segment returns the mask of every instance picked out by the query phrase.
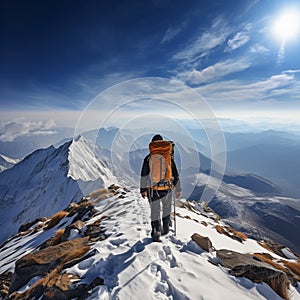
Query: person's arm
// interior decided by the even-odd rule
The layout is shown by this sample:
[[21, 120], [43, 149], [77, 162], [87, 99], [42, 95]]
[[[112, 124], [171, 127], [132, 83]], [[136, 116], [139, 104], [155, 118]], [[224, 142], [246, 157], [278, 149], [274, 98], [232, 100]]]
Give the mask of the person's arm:
[[172, 159], [171, 163], [172, 169], [172, 173], [174, 180], [173, 182], [175, 187], [176, 193], [176, 197], [179, 198], [181, 194], [181, 185], [178, 171], [174, 160]]
[[147, 193], [149, 178], [150, 169], [149, 168], [149, 155], [145, 157], [142, 168], [141, 172], [140, 183], [140, 192], [143, 198], [147, 197]]

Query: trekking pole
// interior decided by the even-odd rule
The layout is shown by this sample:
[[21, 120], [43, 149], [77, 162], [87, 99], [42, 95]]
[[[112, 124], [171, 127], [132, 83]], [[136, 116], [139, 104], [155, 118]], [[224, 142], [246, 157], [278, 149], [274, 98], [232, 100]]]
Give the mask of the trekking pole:
[[173, 188], [173, 195], [174, 205], [173, 203], [174, 207], [174, 234], [176, 237], [176, 202], [175, 204], [176, 200], [176, 194]]

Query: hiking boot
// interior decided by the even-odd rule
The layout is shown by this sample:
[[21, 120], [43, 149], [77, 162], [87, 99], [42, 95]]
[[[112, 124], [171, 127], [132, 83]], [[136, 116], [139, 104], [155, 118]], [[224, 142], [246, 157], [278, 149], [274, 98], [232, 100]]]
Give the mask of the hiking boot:
[[151, 234], [152, 239], [153, 237], [154, 236], [156, 232], [161, 232], [161, 224], [160, 220], [155, 220], [157, 221], [152, 221], [151, 224], [152, 229]]
[[155, 242], [161, 242], [160, 237], [161, 233], [160, 235], [160, 231], [156, 231], [156, 233], [155, 231], [152, 237], [152, 241]]
[[171, 221], [170, 216], [167, 216], [162, 219], [163, 221], [163, 226], [162, 235], [165, 235], [169, 232], [170, 222]]

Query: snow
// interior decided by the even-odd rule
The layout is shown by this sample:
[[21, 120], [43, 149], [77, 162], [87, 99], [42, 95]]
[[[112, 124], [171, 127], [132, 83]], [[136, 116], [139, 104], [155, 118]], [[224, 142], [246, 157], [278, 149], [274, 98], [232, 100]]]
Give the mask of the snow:
[[297, 260], [298, 258], [290, 251], [291, 250], [287, 248], [283, 248], [282, 250], [281, 248], [281, 252], [288, 258], [293, 260]]
[[[152, 243], [150, 237], [149, 203], [138, 196], [138, 191], [132, 191], [124, 200], [113, 197], [99, 203], [97, 209], [101, 214], [111, 216], [102, 222], [102, 226], [106, 229], [109, 236], [106, 240], [96, 243], [91, 251], [95, 250], [97, 254], [64, 271], [76, 274], [82, 278], [88, 283], [98, 276], [104, 279], [105, 287], [96, 288], [88, 299], [103, 299], [203, 299], [208, 300], [223, 299], [228, 300], [237, 299], [281, 299], [267, 284], [256, 284], [244, 278], [236, 278], [229, 275], [226, 269], [213, 265], [210, 261], [215, 260], [215, 252], [207, 253], [191, 240], [191, 235], [196, 232], [204, 236], [209, 236], [216, 249], [228, 249], [244, 253], [267, 252], [265, 248], [261, 247], [256, 241], [249, 239], [243, 243], [238, 242], [218, 233], [214, 228], [216, 222], [204, 216], [194, 213], [183, 208], [177, 208], [177, 212], [184, 216], [188, 215], [195, 219], [209, 223], [207, 227], [192, 220], [177, 217], [177, 236], [172, 232], [162, 238], [162, 243]], [[292, 300], [300, 299], [299, 293], [291, 286]], [[95, 220], [91, 219], [90, 224]]]
[[[211, 300], [222, 299], [226, 300], [255, 299], [277, 300], [281, 299], [267, 284], [256, 284], [245, 278], [237, 278], [230, 275], [227, 269], [217, 265], [216, 251], [206, 252], [190, 239], [194, 233], [209, 237], [215, 249], [226, 249], [243, 253], [269, 253], [253, 239], [248, 239], [242, 243], [217, 232], [215, 225], [226, 225], [212, 218], [212, 214], [203, 212], [200, 205], [193, 205], [199, 213], [176, 206], [176, 229], [176, 236], [172, 229], [168, 235], [162, 237], [162, 243], [153, 243], [150, 237], [150, 208], [147, 200], [141, 198], [138, 189], [132, 189], [129, 193], [124, 188], [125, 198], [120, 198], [116, 195], [95, 203], [99, 214], [88, 221], [87, 226], [103, 216], [108, 216], [101, 223], [109, 238], [91, 245], [90, 251], [93, 255], [63, 271], [80, 276], [82, 283], [90, 283], [97, 277], [103, 278], [105, 285], [95, 287], [90, 293], [88, 299], [151, 300], [155, 299], [166, 300], [175, 300], [196, 299]], [[90, 190], [119, 182], [104, 155], [100, 161], [93, 148], [82, 136], [75, 140], [69, 141], [57, 149], [51, 147], [37, 151], [0, 176], [1, 239], [15, 233], [20, 225], [26, 222], [45, 215], [49, 216], [66, 207], [73, 200], [80, 199], [82, 195], [81, 184], [91, 183]], [[11, 238], [0, 250], [0, 273], [14, 269], [14, 264], [17, 259], [30, 252], [35, 251], [37, 247], [50, 238], [65, 220], [64, 218], [59, 224], [47, 231], [42, 230], [19, 237]], [[238, 201], [248, 200], [259, 201], [251, 191], [232, 184], [221, 183], [218, 196], [225, 201], [241, 215], [242, 207]], [[300, 300], [299, 288], [290, 287], [290, 300]], [[200, 184], [207, 181], [207, 175], [199, 173], [194, 184]], [[292, 261], [298, 258], [286, 247], [283, 252]], [[26, 291], [39, 277], [35, 277], [21, 288]], [[76, 230], [72, 230], [69, 239], [76, 238], [80, 233]], [[219, 184], [211, 178], [210, 183], [213, 187]], [[91, 201], [95, 200], [91, 194], [85, 197]], [[72, 221], [70, 217], [64, 227]], [[127, 177], [132, 176], [129, 171]], [[273, 257], [278, 257], [272, 252]]]
[[1, 154], [0, 155], [0, 172], [1, 172], [12, 167], [20, 161], [17, 159], [13, 159]]
[[[72, 267], [64, 270], [65, 272], [78, 275], [81, 279], [81, 283], [90, 283], [97, 277], [103, 278], [105, 284], [92, 289], [87, 299], [134, 299], [142, 300], [201, 299], [209, 300], [222, 299], [227, 300], [262, 299], [277, 300], [281, 299], [268, 285], [254, 283], [247, 279], [234, 277], [229, 274], [227, 269], [217, 265], [216, 253], [203, 251], [191, 238], [192, 233], [198, 233], [203, 236], [209, 236], [215, 249], [227, 249], [244, 253], [269, 252], [260, 246], [255, 240], [249, 239], [241, 243], [217, 232], [214, 226], [224, 224], [200, 213], [191, 211], [184, 208], [176, 207], [176, 212], [181, 215], [176, 217], [177, 229], [176, 237], [173, 230], [167, 235], [162, 238], [162, 243], [153, 243], [150, 237], [150, 208], [147, 200], [141, 198], [137, 189], [131, 191], [127, 193], [124, 199], [116, 195], [100, 201], [96, 205], [99, 214], [88, 221], [86, 225], [104, 216], [109, 216], [101, 222], [101, 227], [105, 228], [108, 238], [93, 244], [90, 251], [93, 255], [78, 263]], [[14, 268], [14, 260], [32, 251], [44, 241], [51, 237], [62, 224], [60, 223], [48, 231], [41, 230], [33, 234], [11, 239], [0, 252], [1, 265], [0, 273]], [[294, 287], [290, 287], [290, 300], [300, 300], [299, 292]], [[24, 291], [39, 278], [34, 278], [21, 288]], [[96, 200], [91, 196], [87, 196], [91, 201]], [[71, 235], [77, 237], [75, 230]], [[207, 226], [203, 225], [202, 221], [206, 222]], [[183, 218], [188, 215], [191, 219]], [[72, 283], [76, 285], [76, 280]], [[64, 218], [61, 222], [65, 222]]]
[[69, 154], [68, 158], [69, 162], [69, 167], [68, 176], [76, 180], [91, 181], [97, 180], [101, 176], [105, 186], [109, 186], [110, 185], [117, 180], [108, 167], [101, 161], [96, 157], [95, 153], [95, 149], [80, 135], [75, 141], [73, 141], [69, 148]]
[[36, 218], [45, 216], [48, 217], [60, 210], [64, 209], [71, 201], [75, 202], [80, 200], [83, 195], [102, 187], [106, 187], [118, 181], [103, 161], [96, 157], [93, 147], [82, 137], [79, 137], [75, 140], [69, 141], [57, 149], [52, 146], [48, 148], [38, 150], [34, 152], [12, 168], [0, 174], [0, 224], [1, 228], [0, 239], [0, 243], [17, 232], [18, 228], [23, 224], [32, 221]]

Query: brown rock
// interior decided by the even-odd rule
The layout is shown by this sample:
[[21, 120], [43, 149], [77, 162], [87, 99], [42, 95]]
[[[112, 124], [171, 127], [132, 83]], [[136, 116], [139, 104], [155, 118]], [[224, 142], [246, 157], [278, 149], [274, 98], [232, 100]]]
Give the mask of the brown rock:
[[67, 215], [68, 215], [68, 212], [61, 210], [63, 211], [60, 211], [53, 215], [50, 219], [46, 227], [45, 226], [45, 230], [48, 230], [52, 228], [56, 225]]
[[9, 290], [9, 286], [11, 281], [12, 276], [12, 272], [9, 271], [2, 274], [0, 274], [0, 299], [4, 299], [8, 294]]
[[33, 253], [28, 254], [24, 256], [16, 262], [15, 269], [9, 291], [11, 293], [15, 291], [22, 286], [27, 282], [33, 277], [38, 275], [43, 276], [53, 270], [59, 266], [62, 266], [66, 263], [76, 258], [81, 256], [87, 252], [90, 248], [88, 245], [88, 237], [84, 238], [80, 238], [69, 241], [63, 242], [57, 245], [46, 248]]
[[196, 233], [194, 233], [191, 238], [192, 238], [192, 240], [196, 242], [202, 249], [208, 252], [213, 248], [211, 240], [207, 237], [201, 236], [200, 234]]
[[83, 221], [79, 220], [77, 220], [77, 221], [73, 223], [66, 227], [63, 234], [61, 238], [62, 241], [66, 241], [70, 235], [71, 230], [74, 229], [79, 231], [77, 232], [81, 232], [82, 228], [86, 225], [85, 224]]
[[239, 277], [245, 277], [256, 283], [266, 282], [275, 292], [285, 299], [288, 299], [287, 296], [288, 295], [287, 288], [290, 282], [286, 274], [274, 268], [270, 265], [262, 261], [257, 257], [250, 254], [244, 254], [240, 253], [230, 250], [217, 250], [217, 257], [220, 259], [223, 266], [232, 269], [228, 272], [232, 275]]
[[20, 232], [25, 232], [27, 231], [33, 226], [40, 222], [44, 222], [48, 219], [46, 218], [38, 218], [34, 220], [34, 221], [26, 223], [20, 226], [19, 230], [17, 231]]
[[287, 289], [290, 282], [285, 273], [272, 269], [265, 267], [261, 267], [254, 265], [239, 265], [230, 270], [229, 273], [234, 276], [247, 278], [256, 283], [266, 282], [274, 291], [284, 299], [288, 299], [288, 293]]

